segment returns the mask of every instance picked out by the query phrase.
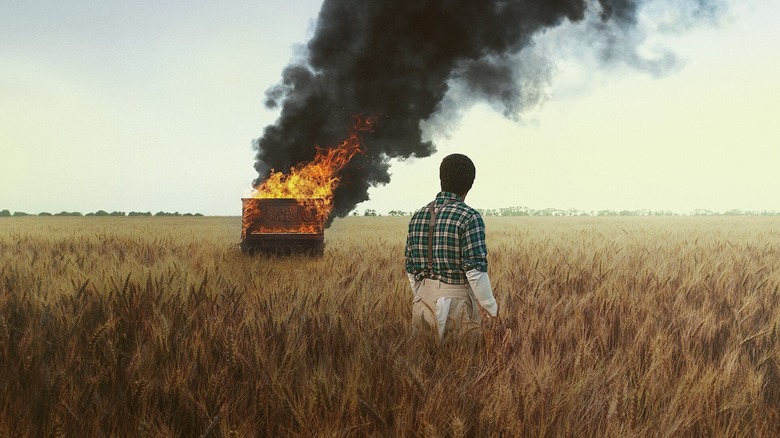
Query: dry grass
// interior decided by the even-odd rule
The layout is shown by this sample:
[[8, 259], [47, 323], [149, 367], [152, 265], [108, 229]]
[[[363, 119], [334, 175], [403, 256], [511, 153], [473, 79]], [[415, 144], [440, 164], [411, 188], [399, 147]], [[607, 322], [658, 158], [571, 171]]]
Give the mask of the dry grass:
[[0, 436], [370, 436], [774, 436], [780, 422], [780, 302], [780, 222], [771, 218], [488, 218], [491, 276], [501, 308], [500, 319], [484, 323], [483, 343], [475, 349], [456, 344], [441, 348], [407, 336], [411, 294], [402, 268], [406, 218], [350, 218], [336, 221], [326, 233], [327, 251], [321, 259], [245, 257], [236, 250], [241, 218], [9, 218], [0, 221]]

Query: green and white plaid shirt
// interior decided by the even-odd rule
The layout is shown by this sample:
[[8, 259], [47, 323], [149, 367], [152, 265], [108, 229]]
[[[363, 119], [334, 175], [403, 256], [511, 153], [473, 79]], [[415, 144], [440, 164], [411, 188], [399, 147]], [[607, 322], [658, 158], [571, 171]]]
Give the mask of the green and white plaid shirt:
[[[414, 213], [410, 221], [405, 252], [406, 262], [406, 271], [415, 275], [418, 280], [428, 277], [438, 279], [447, 284], [465, 284], [469, 281], [464, 273], [475, 269], [487, 273], [487, 247], [485, 241], [485, 224], [479, 212], [465, 204], [455, 193], [441, 191], [435, 198], [437, 217], [433, 241], [433, 274], [427, 273], [428, 237], [430, 218], [430, 212], [427, 205]], [[441, 206], [449, 199], [449, 203], [440, 211]]]

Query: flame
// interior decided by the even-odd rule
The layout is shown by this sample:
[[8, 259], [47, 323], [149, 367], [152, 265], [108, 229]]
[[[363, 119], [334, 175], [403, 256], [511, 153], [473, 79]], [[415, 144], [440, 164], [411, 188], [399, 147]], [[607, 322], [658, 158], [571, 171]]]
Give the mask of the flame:
[[277, 202], [265, 202], [258, 198], [243, 198], [242, 238], [247, 239], [248, 235], [261, 234], [285, 234], [290, 233], [301, 234], [322, 235], [324, 230], [324, 219], [320, 214], [324, 200], [320, 199], [291, 199], [287, 198], [281, 199]]
[[[286, 173], [272, 171], [268, 178], [253, 191], [250, 198], [277, 198], [296, 199], [302, 211], [316, 211], [318, 224], [324, 224], [333, 208], [333, 193], [340, 181], [338, 174], [357, 153], [366, 154], [358, 133], [373, 131], [375, 118], [355, 117], [355, 123], [348, 137], [337, 146], [332, 148], [323, 148], [316, 146], [316, 154], [313, 161], [296, 166]], [[277, 230], [262, 229], [264, 233], [290, 232], [314, 234], [322, 234], [322, 225], [315, 226], [301, 224], [299, 228], [292, 230], [284, 228]], [[243, 234], [247, 233], [255, 220], [263, 212], [250, 210], [244, 213]], [[312, 199], [318, 201], [311, 204]]]

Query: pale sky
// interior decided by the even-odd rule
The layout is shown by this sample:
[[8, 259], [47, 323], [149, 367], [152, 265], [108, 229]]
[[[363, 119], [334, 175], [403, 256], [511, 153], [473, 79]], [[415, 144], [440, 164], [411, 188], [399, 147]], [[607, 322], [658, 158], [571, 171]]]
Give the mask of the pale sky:
[[[198, 212], [209, 215], [240, 215], [240, 197], [248, 193], [255, 174], [252, 142], [279, 114], [264, 108], [264, 90], [278, 82], [283, 68], [312, 34], [321, 0], [195, 2], [139, 1], [10, 1], [3, 4], [0, 32], [0, 208], [31, 213], [96, 210]], [[487, 103], [463, 108], [459, 122], [443, 126], [440, 119], [423, 125], [440, 150], [435, 156], [393, 164], [391, 184], [370, 190], [371, 200], [357, 206], [358, 210], [413, 210], [429, 201], [438, 190], [438, 165], [442, 157], [454, 151], [470, 155], [477, 165], [477, 180], [466, 202], [479, 209], [512, 206], [591, 210], [647, 209], [686, 212], [699, 208], [721, 211], [732, 209], [780, 211], [780, 124], [776, 120], [780, 95], [780, 3], [770, 0], [737, 1], [715, 24], [701, 24], [682, 32], [664, 32], [663, 23], [650, 22], [646, 51], [670, 50], [683, 62], [660, 77], [620, 64], [604, 68], [566, 41], [577, 28], [564, 29], [540, 36], [534, 50], [555, 64], [546, 103], [510, 121]]]

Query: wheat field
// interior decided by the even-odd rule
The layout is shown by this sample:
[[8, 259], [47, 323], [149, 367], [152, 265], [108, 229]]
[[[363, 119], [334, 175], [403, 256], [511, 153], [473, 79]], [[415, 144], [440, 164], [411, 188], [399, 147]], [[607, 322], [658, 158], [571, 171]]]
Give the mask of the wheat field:
[[500, 308], [498, 319], [484, 320], [482, 342], [476, 346], [453, 342], [439, 347], [431, 339], [410, 338], [411, 292], [402, 267], [407, 218], [344, 218], [326, 230], [326, 252], [322, 258], [247, 256], [238, 252], [241, 218], [0, 218], [0, 436], [248, 436], [623, 436], [774, 436], [780, 427], [780, 302], [780, 220], [773, 218], [487, 218], [490, 275]]

